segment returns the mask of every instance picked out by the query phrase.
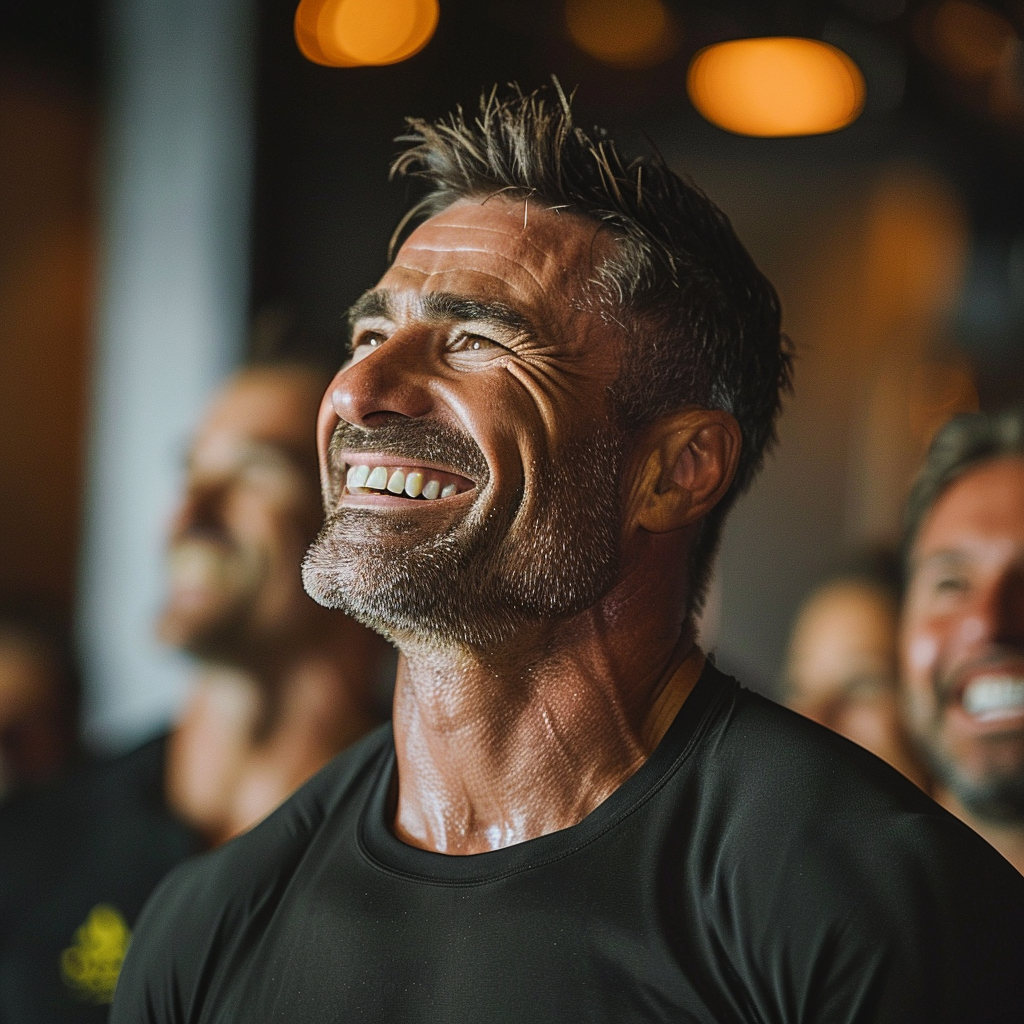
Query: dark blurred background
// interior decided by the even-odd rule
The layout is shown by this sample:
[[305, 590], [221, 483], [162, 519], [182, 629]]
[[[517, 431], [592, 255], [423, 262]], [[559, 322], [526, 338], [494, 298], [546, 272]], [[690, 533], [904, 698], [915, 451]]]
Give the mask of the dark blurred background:
[[[706, 3], [659, 0], [669, 27], [658, 44], [612, 60], [587, 34], [585, 1], [441, 0], [437, 31], [422, 52], [389, 67], [329, 68], [303, 58], [293, 36], [294, 0], [54, 0], [3, 0], [0, 12], [0, 599], [31, 601], [76, 618], [85, 665], [87, 730], [94, 744], [124, 745], [166, 719], [180, 698], [184, 667], [154, 647], [148, 630], [159, 597], [161, 540], [187, 434], [213, 385], [247, 352], [296, 351], [340, 359], [344, 310], [384, 270], [388, 239], [415, 191], [386, 177], [406, 115], [439, 116], [498, 81], [539, 86], [553, 73], [577, 94], [579, 120], [606, 125], [632, 150], [652, 144], [722, 205], [783, 298], [785, 325], [799, 352], [796, 388], [781, 421], [779, 450], [731, 518], [703, 627], [722, 664], [771, 693], [793, 610], [810, 581], [846, 547], [895, 539], [908, 482], [935, 428], [956, 410], [998, 407], [1024, 397], [1024, 54], [1020, 38], [1024, 4], [877, 1]], [[752, 138], [731, 134], [702, 119], [686, 96], [687, 69], [698, 50], [721, 40], [760, 35], [802, 36], [829, 41], [857, 62], [867, 86], [861, 117], [840, 132], [797, 138]], [[594, 0], [592, 13], [627, 37], [639, 18], [631, 3]]]

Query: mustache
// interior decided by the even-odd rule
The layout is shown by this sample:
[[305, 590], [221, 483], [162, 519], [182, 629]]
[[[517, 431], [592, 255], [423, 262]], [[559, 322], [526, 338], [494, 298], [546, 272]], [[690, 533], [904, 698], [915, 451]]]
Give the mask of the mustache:
[[167, 551], [171, 552], [180, 547], [198, 544], [215, 546], [219, 548], [233, 550], [237, 548], [235, 540], [224, 530], [211, 526], [205, 526], [191, 525], [172, 535], [167, 541], [165, 546]]
[[339, 474], [344, 474], [344, 465], [341, 459], [341, 453], [374, 453], [415, 463], [434, 463], [451, 469], [477, 483], [481, 489], [488, 483], [490, 476], [489, 466], [481, 449], [470, 436], [443, 423], [411, 419], [407, 421], [393, 421], [369, 430], [344, 421], [339, 422], [332, 434], [328, 447], [329, 465], [333, 484], [340, 483]]

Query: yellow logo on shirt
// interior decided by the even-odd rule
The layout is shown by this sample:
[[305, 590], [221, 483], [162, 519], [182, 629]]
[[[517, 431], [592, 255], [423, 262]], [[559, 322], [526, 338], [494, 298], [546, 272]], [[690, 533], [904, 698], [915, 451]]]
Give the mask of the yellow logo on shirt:
[[105, 1004], [112, 1002], [118, 977], [131, 937], [131, 932], [120, 913], [112, 906], [101, 904], [92, 908], [83, 924], [75, 931], [73, 944], [61, 954], [60, 963], [62, 978], [79, 996], [91, 1002]]

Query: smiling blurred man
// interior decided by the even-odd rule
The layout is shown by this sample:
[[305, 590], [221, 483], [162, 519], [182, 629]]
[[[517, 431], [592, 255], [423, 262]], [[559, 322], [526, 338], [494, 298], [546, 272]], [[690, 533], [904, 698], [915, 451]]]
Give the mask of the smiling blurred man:
[[113, 1014], [117, 1024], [182, 1021], [376, 1022], [915, 1021], [1012, 1020], [1024, 1003], [1024, 881], [974, 834], [884, 763], [826, 730], [744, 690], [705, 661], [692, 627], [725, 513], [759, 468], [790, 373], [776, 296], [715, 206], [656, 159], [624, 163], [609, 140], [577, 130], [563, 101], [515, 92], [486, 99], [477, 118], [412, 124], [412, 146], [398, 162], [430, 183], [423, 216], [379, 284], [351, 309], [352, 355], [329, 388], [319, 414], [319, 447], [327, 520], [303, 567], [308, 592], [392, 637], [401, 649], [393, 722], [344, 754], [257, 829], [171, 877], [152, 900], [129, 956]]
[[169, 540], [167, 595], [157, 628], [165, 643], [195, 656], [195, 675], [184, 712], [169, 732], [120, 757], [97, 762], [60, 785], [0, 809], [0, 1022], [79, 1024], [106, 1019], [130, 932], [143, 904], [163, 875], [190, 854], [215, 846], [256, 823], [347, 745], [382, 722], [378, 685], [390, 662], [387, 643], [362, 625], [318, 607], [303, 591], [300, 568], [303, 554], [323, 521], [312, 424], [326, 379], [310, 366], [275, 364], [249, 368], [233, 376], [215, 397], [190, 447], [184, 490]]
[[323, 386], [320, 374], [307, 366], [279, 364], [253, 367], [239, 373], [221, 389], [195, 437], [188, 456], [186, 488], [173, 522], [169, 546], [167, 597], [156, 627], [162, 641], [194, 656], [199, 667], [186, 708], [168, 741], [166, 790], [174, 810], [214, 845], [255, 823], [340, 750], [381, 722], [376, 690], [387, 648], [380, 638], [356, 622], [329, 615], [304, 594], [299, 568], [303, 554], [323, 519], [308, 420]]
[[909, 578], [902, 634], [903, 671], [912, 729], [937, 778], [940, 801], [979, 832], [1024, 874], [1024, 408], [993, 415], [977, 414], [955, 418], [937, 435], [910, 499], [906, 542]]

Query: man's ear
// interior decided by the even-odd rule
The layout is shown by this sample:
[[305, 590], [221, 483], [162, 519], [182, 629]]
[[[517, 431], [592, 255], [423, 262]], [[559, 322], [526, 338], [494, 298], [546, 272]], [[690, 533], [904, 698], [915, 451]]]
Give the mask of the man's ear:
[[691, 409], [664, 417], [652, 426], [646, 440], [647, 455], [639, 481], [637, 524], [652, 533], [665, 533], [695, 523], [707, 515], [726, 493], [734, 478], [742, 446], [742, 436], [738, 423], [732, 415], [720, 410]]

